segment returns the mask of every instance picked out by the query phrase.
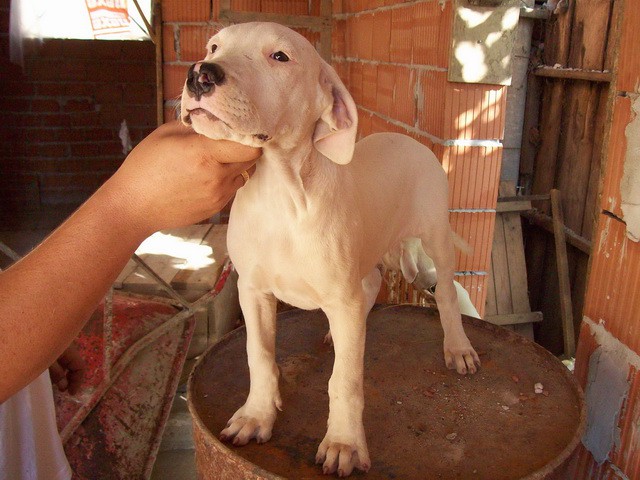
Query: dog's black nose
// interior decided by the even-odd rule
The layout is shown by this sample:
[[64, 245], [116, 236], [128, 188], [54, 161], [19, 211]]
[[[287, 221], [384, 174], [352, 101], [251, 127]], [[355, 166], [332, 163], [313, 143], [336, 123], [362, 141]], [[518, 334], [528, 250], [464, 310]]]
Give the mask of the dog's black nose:
[[225, 78], [225, 74], [223, 69], [218, 65], [214, 63], [201, 63], [192, 65], [188, 73], [187, 86], [188, 90], [192, 93], [199, 99], [204, 94], [209, 92], [216, 86], [223, 85]]

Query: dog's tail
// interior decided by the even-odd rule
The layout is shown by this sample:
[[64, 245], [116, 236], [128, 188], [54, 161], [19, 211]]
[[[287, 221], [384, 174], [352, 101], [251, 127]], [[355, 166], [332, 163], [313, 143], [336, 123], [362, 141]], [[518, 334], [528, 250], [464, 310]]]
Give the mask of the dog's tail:
[[473, 253], [473, 247], [459, 235], [452, 231], [453, 241], [455, 247], [461, 251], [464, 255], [469, 256]]

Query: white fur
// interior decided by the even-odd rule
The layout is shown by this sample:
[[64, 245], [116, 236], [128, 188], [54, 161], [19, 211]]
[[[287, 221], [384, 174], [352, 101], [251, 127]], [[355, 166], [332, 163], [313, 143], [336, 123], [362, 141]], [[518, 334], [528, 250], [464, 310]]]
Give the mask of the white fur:
[[[268, 441], [281, 402], [275, 358], [275, 320], [276, 298], [303, 309], [321, 308], [327, 315], [335, 350], [335, 364], [329, 384], [330, 409], [327, 432], [316, 455], [325, 472], [348, 476], [354, 468], [367, 471], [371, 465], [363, 425], [363, 359], [365, 344], [365, 320], [381, 285], [380, 263], [383, 257], [413, 259], [415, 275], [433, 282], [436, 274], [427, 267], [433, 264], [439, 281], [435, 294], [444, 331], [445, 364], [461, 373], [475, 372], [478, 358], [463, 330], [454, 281], [454, 238], [449, 225], [447, 179], [433, 152], [418, 142], [400, 134], [374, 134], [355, 144], [357, 117], [356, 105], [337, 75], [302, 36], [278, 24], [254, 23], [226, 27], [210, 40], [205, 62], [218, 64], [225, 72], [225, 81], [197, 99], [186, 86], [182, 98], [182, 118], [198, 132], [213, 138], [225, 138], [264, 148], [253, 176], [238, 192], [232, 207], [228, 233], [228, 250], [239, 275], [240, 300], [246, 323], [251, 386], [246, 403], [236, 412], [220, 436], [241, 446], [254, 438], [259, 442]], [[279, 63], [271, 54], [282, 51], [291, 59]], [[201, 67], [200, 61], [195, 67], [196, 75]]]

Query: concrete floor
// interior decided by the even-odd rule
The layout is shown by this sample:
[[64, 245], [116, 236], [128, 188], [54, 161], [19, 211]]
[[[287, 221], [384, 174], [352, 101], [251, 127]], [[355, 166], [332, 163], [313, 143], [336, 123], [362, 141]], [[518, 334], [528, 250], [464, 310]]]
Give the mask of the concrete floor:
[[186, 401], [186, 394], [179, 392], [175, 397], [170, 416], [165, 427], [163, 438], [151, 476], [151, 480], [192, 480], [196, 478], [195, 455], [191, 425], [191, 420]]

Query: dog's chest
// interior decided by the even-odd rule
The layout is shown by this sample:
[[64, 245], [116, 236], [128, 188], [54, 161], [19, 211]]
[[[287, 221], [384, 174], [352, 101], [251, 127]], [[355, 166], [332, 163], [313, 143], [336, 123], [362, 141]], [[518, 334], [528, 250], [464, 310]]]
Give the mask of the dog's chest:
[[345, 256], [345, 248], [349, 242], [335, 237], [332, 233], [335, 229], [325, 215], [317, 216], [312, 215], [292, 218], [281, 211], [267, 212], [259, 208], [243, 209], [239, 212], [234, 204], [229, 224], [228, 245], [231, 258], [242, 280], [258, 290], [272, 293], [279, 299], [287, 303], [303, 309], [321, 308], [325, 298], [336, 295], [334, 291], [341, 282], [340, 278], [345, 275], [347, 268], [339, 259]]

